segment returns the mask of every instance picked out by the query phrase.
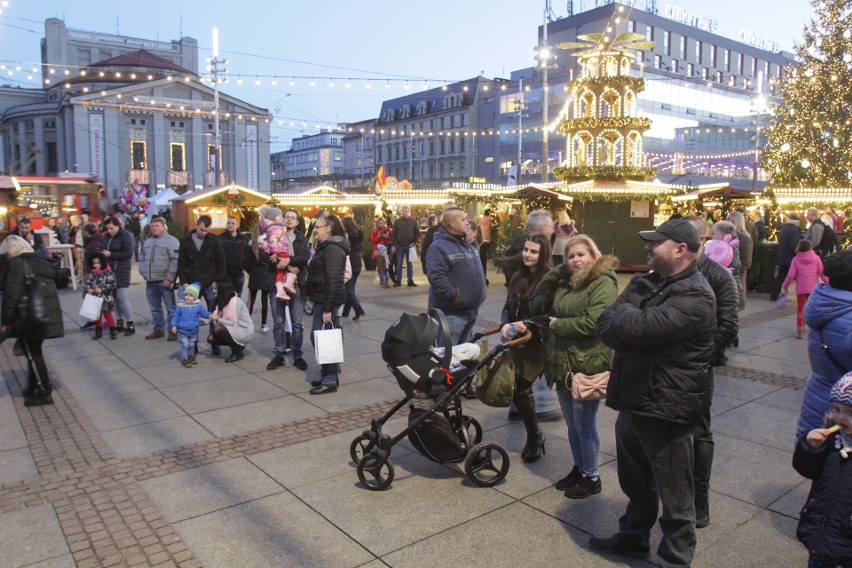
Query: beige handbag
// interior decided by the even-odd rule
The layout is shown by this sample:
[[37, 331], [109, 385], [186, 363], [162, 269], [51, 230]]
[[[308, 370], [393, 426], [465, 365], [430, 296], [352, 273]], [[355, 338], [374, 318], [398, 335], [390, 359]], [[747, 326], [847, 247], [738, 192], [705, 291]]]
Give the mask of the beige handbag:
[[607, 387], [610, 377], [610, 371], [605, 371], [601, 373], [590, 375], [579, 373], [573, 373], [569, 370], [565, 378], [565, 385], [567, 390], [571, 391], [572, 395], [575, 400], [584, 401], [601, 400], [606, 398], [607, 394]]

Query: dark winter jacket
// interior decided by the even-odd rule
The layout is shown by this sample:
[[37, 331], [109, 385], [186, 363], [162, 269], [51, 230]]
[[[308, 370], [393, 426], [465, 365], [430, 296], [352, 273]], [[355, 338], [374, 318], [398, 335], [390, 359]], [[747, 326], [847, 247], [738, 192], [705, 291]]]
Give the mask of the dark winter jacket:
[[810, 554], [830, 557], [840, 566], [852, 565], [852, 548], [850, 538], [852, 530], [852, 465], [849, 458], [843, 458], [838, 449], [834, 445], [834, 440], [840, 436], [839, 432], [829, 437], [821, 449], [813, 450], [803, 438], [798, 442], [793, 458], [793, 467], [803, 476], [813, 480], [807, 500], [800, 513], [797, 537], [807, 548]]
[[310, 245], [304, 234], [299, 231], [293, 231], [294, 238], [291, 242], [290, 261], [289, 265], [299, 269], [297, 280], [300, 286], [306, 286], [308, 272], [306, 268], [311, 257], [310, 250]]
[[697, 264], [698, 270], [705, 278], [714, 294], [716, 302], [716, 320], [717, 324], [714, 339], [714, 360], [723, 355], [726, 347], [730, 345], [737, 335], [739, 326], [738, 319], [738, 287], [731, 273], [716, 262], [702, 255]]
[[449, 315], [461, 315], [476, 312], [485, 299], [486, 295], [485, 276], [476, 249], [469, 243], [464, 235], [457, 236], [449, 233], [443, 226], [435, 235], [433, 242], [428, 251], [426, 260], [428, 280], [430, 284], [429, 297], [429, 306], [438, 309]]
[[84, 265], [87, 266], [92, 253], [102, 251], [103, 237], [103, 233], [97, 233], [85, 236], [83, 240], [84, 244]]
[[135, 246], [135, 241], [133, 236], [126, 230], [120, 229], [114, 237], [107, 233], [103, 238], [102, 243], [102, 249], [111, 251], [108, 259], [117, 281], [118, 288], [126, 288], [130, 286], [131, 272], [131, 263], [134, 256]]
[[[808, 350], [811, 372], [804, 389], [800, 414], [797, 429], [797, 439], [802, 438], [809, 431], [822, 425], [824, 416], [830, 409], [829, 397], [831, 389], [844, 373], [852, 368], [852, 292], [820, 284], [814, 289], [804, 308], [805, 321], [808, 327]], [[845, 371], [839, 371], [822, 349], [823, 339], [831, 352], [840, 363]]]
[[540, 293], [553, 295], [552, 314], [557, 318], [550, 323], [545, 345], [546, 354], [545, 375], [549, 384], [556, 384], [560, 390], [567, 389], [565, 379], [569, 371], [591, 375], [610, 370], [614, 352], [596, 336], [596, 325], [604, 309], [616, 300], [618, 293], [617, 277], [614, 271], [618, 264], [616, 257], [604, 255], [591, 264], [572, 274], [566, 265], [555, 266], [542, 280], [537, 289]]
[[249, 290], [273, 290], [275, 286], [276, 270], [275, 266], [271, 261], [268, 254], [258, 247], [258, 256], [256, 256], [251, 246], [246, 251], [244, 262], [244, 268], [249, 274]]
[[776, 264], [782, 266], [790, 266], [796, 253], [796, 248], [801, 238], [801, 232], [798, 223], [785, 223], [778, 234], [778, 245], [776, 253]]
[[316, 304], [316, 309], [320, 309], [324, 312], [331, 312], [333, 307], [346, 303], [346, 295], [343, 281], [346, 259], [350, 251], [349, 244], [345, 237], [334, 236], [318, 242], [315, 252], [308, 266], [309, 275], [307, 283], [308, 295]]
[[597, 336], [607, 345], [615, 350], [606, 404], [613, 409], [677, 424], [694, 424], [699, 420], [714, 348], [716, 306], [712, 290], [694, 264], [678, 274], [665, 279], [655, 272], [635, 277], [616, 300], [604, 310], [597, 323]]
[[361, 255], [364, 238], [363, 232], [359, 229], [355, 228], [356, 229], [347, 229], [347, 234], [350, 246], [350, 252], [349, 256], [352, 269], [352, 273], [353, 277], [362, 271], [362, 259]]
[[201, 323], [200, 318], [209, 318], [212, 312], [208, 311], [202, 304], [197, 298], [194, 302], [189, 303], [185, 301], [178, 302], [169, 327], [176, 327], [178, 332], [183, 335], [191, 335], [197, 333]]
[[437, 224], [428, 228], [424, 236], [421, 246], [421, 262], [424, 275], [428, 274], [426, 263], [426, 256], [429, 248], [434, 240], [434, 236], [441, 227], [441, 225]]
[[249, 237], [238, 232], [236, 236], [232, 236], [226, 231], [218, 236], [221, 243], [225, 259], [225, 269], [227, 274], [231, 276], [240, 276], [243, 272], [243, 268], [246, 252], [250, 247], [250, 242]]
[[[93, 295], [103, 297], [102, 312], [112, 311], [115, 300], [115, 292], [117, 288], [117, 282], [113, 272], [109, 267], [106, 261], [106, 257], [103, 253], [97, 252], [91, 256], [87, 265], [87, 275], [84, 288], [87, 292]], [[94, 270], [91, 261], [95, 258], [100, 258], [102, 269]], [[102, 289], [100, 293], [94, 292], [98, 288]], [[88, 292], [91, 288], [92, 292]]]
[[393, 224], [391, 239], [391, 245], [395, 246], [397, 245], [406, 246], [416, 244], [419, 240], [420, 233], [417, 221], [411, 217], [405, 218], [400, 217]]
[[[59, 261], [34, 253], [23, 253], [10, 260], [7, 266], [4, 277], [4, 293], [2, 299], [2, 314], [0, 322], [11, 329], [10, 336], [31, 339], [46, 339], [64, 337], [63, 317], [59, 299], [54, 282], [54, 277], [59, 266]], [[25, 281], [27, 273], [27, 266], [37, 281], [48, 283], [43, 288], [43, 296], [49, 320], [47, 324], [21, 333], [16, 327], [16, 312], [22, 296], [26, 293]]]
[[152, 233], [143, 241], [142, 252], [138, 264], [139, 272], [147, 282], [161, 282], [166, 279], [174, 284], [177, 277], [179, 250], [180, 244], [177, 238], [165, 232], [159, 238]]
[[501, 321], [507, 323], [523, 321], [528, 329], [532, 332], [533, 337], [521, 346], [511, 348], [512, 358], [516, 368], [516, 374], [532, 382], [542, 371], [545, 359], [544, 340], [548, 327], [548, 320], [546, 315], [550, 310], [553, 299], [553, 290], [547, 290], [543, 292], [536, 288], [528, 298], [521, 298], [519, 290], [521, 274], [517, 272], [508, 288], [507, 299], [501, 313]]
[[202, 286], [202, 291], [206, 290], [217, 278], [225, 276], [225, 265], [224, 252], [220, 240], [209, 232], [203, 237], [201, 249], [197, 248], [192, 237], [195, 234], [194, 230], [181, 238], [178, 261], [178, 279], [181, 284], [190, 284], [194, 282], [200, 282]]

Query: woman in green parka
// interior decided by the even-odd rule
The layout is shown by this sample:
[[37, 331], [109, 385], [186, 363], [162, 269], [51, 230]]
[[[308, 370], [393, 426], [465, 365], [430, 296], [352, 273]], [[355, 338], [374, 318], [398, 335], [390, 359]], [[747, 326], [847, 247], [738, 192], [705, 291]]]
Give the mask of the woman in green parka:
[[[541, 373], [544, 367], [545, 353], [543, 341], [547, 326], [546, 316], [553, 296], [542, 296], [537, 293], [538, 284], [551, 267], [551, 249], [549, 240], [545, 235], [537, 234], [526, 237], [518, 268], [509, 284], [507, 299], [502, 312], [501, 321], [506, 322], [501, 329], [501, 340], [508, 341], [530, 328], [534, 336], [523, 345], [511, 349], [512, 360], [515, 365], [515, 389], [513, 399], [526, 429], [527, 439], [521, 454], [524, 462], [534, 462], [541, 458], [544, 451], [544, 436], [538, 423], [532, 389], [532, 384]], [[534, 316], [539, 316], [539, 320], [533, 321]]]
[[567, 241], [564, 254], [564, 264], [549, 271], [540, 282], [536, 293], [554, 298], [549, 316], [549, 330], [545, 344], [546, 359], [545, 374], [550, 384], [555, 382], [563, 415], [567, 424], [574, 465], [570, 473], [556, 484], [557, 489], [564, 490], [567, 498], [581, 499], [601, 492], [601, 484], [597, 468], [600, 443], [596, 422], [596, 415], [601, 401], [578, 401], [572, 395], [569, 373], [596, 374], [610, 370], [613, 352], [596, 337], [596, 323], [604, 309], [617, 298], [618, 290], [615, 269], [618, 265], [618, 259], [608, 255], [602, 255], [593, 240], [585, 235], [577, 235]]

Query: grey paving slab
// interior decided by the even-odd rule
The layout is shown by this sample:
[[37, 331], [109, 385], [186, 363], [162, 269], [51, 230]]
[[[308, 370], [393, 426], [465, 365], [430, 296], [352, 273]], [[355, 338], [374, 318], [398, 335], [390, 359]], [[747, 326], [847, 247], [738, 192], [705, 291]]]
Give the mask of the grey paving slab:
[[50, 504], [42, 504], [17, 511], [0, 514], [0, 543], [14, 543], [14, 546], [3, 546], [3, 565], [11, 568], [29, 565], [71, 554], [53, 508]]
[[350, 383], [347, 375], [341, 374], [340, 379], [341, 385], [337, 392], [316, 396], [308, 394], [298, 394], [304, 399], [328, 412], [337, 412], [353, 408], [361, 407], [372, 403], [402, 398], [402, 393], [398, 386], [381, 379], [374, 379]]
[[[808, 362], [808, 346], [807, 341], [801, 340], [794, 337], [789, 337], [762, 345], [748, 350], [748, 354], [761, 356], [793, 362]], [[791, 326], [791, 334], [795, 332], [795, 327]]]
[[198, 358], [199, 364], [189, 368], [183, 368], [180, 364], [178, 359], [163, 361], [159, 364], [141, 367], [137, 370], [145, 379], [157, 388], [161, 388], [198, 382], [225, 377], [237, 376], [246, 373], [243, 369], [230, 364], [226, 364], [221, 360], [216, 363], [208, 360], [206, 355], [200, 353]]
[[26, 447], [27, 443], [26, 437], [18, 419], [14, 400], [10, 395], [2, 375], [0, 375], [0, 388], [3, 392], [0, 395], [0, 451]]
[[161, 450], [185, 446], [212, 439], [216, 437], [192, 418], [185, 416], [179, 416], [174, 418], [103, 432], [103, 437], [118, 458], [127, 458], [141, 456], [156, 452]]
[[780, 566], [791, 567], [807, 566], [807, 551], [795, 538], [796, 521], [784, 516], [768, 512], [762, 512], [725, 538], [720, 540], [694, 559], [693, 565], [697, 568], [707, 568], [741, 566], [775, 568]]
[[751, 401], [783, 388], [775, 385], [771, 385], [754, 381], [736, 378], [732, 378], [724, 375], [724, 368], [718, 368], [715, 373], [714, 380], [714, 401], [716, 396], [724, 396], [733, 399], [743, 401]]
[[380, 556], [456, 526], [513, 502], [511, 498], [493, 489], [471, 487], [464, 483], [461, 475], [440, 464], [433, 463], [418, 454], [411, 454], [393, 462], [396, 469], [396, 478], [389, 490], [374, 492], [361, 487], [355, 471], [318, 483], [294, 489], [295, 495], [374, 554]]
[[767, 507], [772, 511], [783, 514], [795, 519], [799, 518], [800, 511], [806, 502], [812, 483], [810, 479], [800, 478], [801, 482], [797, 485], [789, 492]]
[[386, 364], [382, 359], [380, 355], [378, 356], [374, 353], [366, 353], [353, 356], [346, 359], [345, 366], [352, 369], [352, 372], [365, 379], [391, 376], [391, 373]]
[[122, 361], [110, 356], [102, 355], [94, 355], [82, 357], [73, 357], [73, 364], [69, 364], [69, 359], [61, 358], [50, 355], [51, 350], [47, 347], [44, 351], [46, 360], [48, 367], [55, 374], [60, 375], [64, 378], [76, 378], [112, 372], [123, 371], [130, 369], [130, 367]]
[[288, 396], [279, 389], [278, 397], [267, 400], [261, 400], [193, 414], [194, 419], [217, 437], [224, 437], [255, 430], [284, 423], [297, 421], [326, 413], [323, 410], [298, 397]]
[[235, 406], [242, 404], [285, 396], [286, 392], [274, 385], [255, 376], [243, 372], [242, 375], [163, 388], [162, 392], [178, 405], [186, 412], [191, 414]]
[[365, 564], [375, 558], [349, 536], [291, 494], [281, 493], [180, 522], [174, 525], [179, 534], [205, 568], [232, 568], [236, 566], [243, 568], [278, 566], [292, 566], [326, 568], [347, 568]]
[[740, 400], [719, 394], [718, 392], [714, 392], [711, 408], [711, 416], [714, 417], [718, 416], [730, 410], [748, 403], [744, 400]]
[[808, 376], [810, 372], [810, 366], [806, 358], [798, 361], [789, 360], [763, 356], [749, 353], [730, 353], [728, 364], [732, 366], [737, 366], [790, 376], [803, 378]]
[[492, 567], [541, 566], [626, 566], [647, 567], [648, 563], [638, 559], [625, 562], [597, 554], [588, 549], [588, 535], [521, 503], [515, 503], [472, 520], [462, 525], [435, 535], [383, 557], [388, 564], [396, 568], [411, 568], [423, 566], [488, 566]]
[[38, 470], [28, 446], [0, 451], [0, 463], [2, 463], [2, 467], [0, 467], [0, 486], [9, 485], [22, 481], [30, 479], [38, 475]]
[[141, 484], [158, 506], [166, 519], [172, 523], [192, 518], [282, 492], [284, 488], [274, 480], [243, 457], [227, 461], [203, 466], [143, 481]]
[[[273, 450], [250, 456], [249, 460], [268, 475], [286, 488], [291, 489], [318, 482], [344, 474], [353, 475], [356, 471], [349, 455], [350, 443], [364, 428]], [[404, 418], [389, 421], [386, 425], [388, 433], [396, 433], [405, 427]], [[398, 444], [392, 450], [392, 459], [396, 460], [410, 453], [411, 449]]]
[[759, 398], [754, 401], [760, 404], [790, 410], [798, 414], [800, 410], [803, 394], [803, 389], [799, 388], [784, 388]]
[[183, 415], [183, 411], [159, 391], [155, 390], [149, 390], [133, 393], [119, 393], [108, 399], [96, 396], [79, 401], [95, 426], [102, 432], [119, 429], [146, 423], [155, 422]]
[[319, 379], [319, 368], [314, 365], [309, 366], [307, 371], [301, 371], [291, 365], [291, 361], [287, 361], [287, 366], [271, 371], [265, 371], [255, 373], [256, 376], [292, 394], [306, 393], [312, 388], [310, 384], [311, 380]]
[[129, 368], [121, 370], [99, 373], [83, 376], [73, 376], [67, 377], [62, 375], [59, 382], [65, 385], [74, 396], [81, 400], [97, 397], [107, 398], [125, 393], [139, 392], [152, 389], [153, 385], [143, 378], [135, 369]]
[[27, 568], [75, 568], [77, 565], [73, 558], [70, 554], [67, 554], [32, 564], [27, 565]]
[[729, 436], [717, 431], [714, 435], [715, 449], [714, 464], [711, 482], [711, 488], [717, 492], [765, 507], [774, 502], [801, 482], [801, 477], [791, 468], [792, 451], [785, 451]]
[[712, 427], [714, 433], [724, 433], [736, 438], [747, 440], [782, 450], [792, 451], [798, 416], [798, 410], [768, 406], [752, 401], [713, 418]]

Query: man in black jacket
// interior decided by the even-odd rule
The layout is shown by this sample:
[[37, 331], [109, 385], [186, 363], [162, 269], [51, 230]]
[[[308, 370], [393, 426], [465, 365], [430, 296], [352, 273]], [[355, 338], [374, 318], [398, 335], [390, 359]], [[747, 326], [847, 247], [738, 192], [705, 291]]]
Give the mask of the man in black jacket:
[[[201, 282], [201, 294], [205, 299], [208, 310], [212, 310], [215, 305], [216, 295], [212, 285], [217, 278], [225, 275], [225, 257], [221, 242], [217, 237], [208, 231], [213, 221], [208, 215], [202, 215], [197, 219], [196, 229], [187, 234], [181, 239], [178, 257], [178, 281], [184, 287], [195, 282]], [[213, 345], [212, 351], [215, 356], [221, 353], [219, 345]], [[211, 323], [211, 334], [213, 326]]]
[[[725, 350], [738, 334], [738, 288], [731, 273], [723, 267], [703, 254], [703, 245], [707, 238], [707, 224], [697, 216], [686, 216], [685, 220], [689, 221], [699, 234], [700, 243], [698, 269], [711, 286], [716, 302], [716, 327], [713, 366], [724, 366], [727, 361]], [[714, 375], [712, 365], [708, 371], [708, 380], [702, 406], [702, 416], [696, 426], [694, 434], [694, 476], [696, 519], [696, 528], [703, 528], [709, 525], [709, 485], [714, 454], [714, 443], [711, 429], [711, 408], [714, 389]]]
[[225, 270], [228, 277], [232, 282], [237, 295], [241, 296], [243, 290], [245, 279], [245, 274], [243, 265], [246, 253], [249, 248], [249, 238], [245, 235], [238, 232], [238, 222], [235, 216], [229, 216], [226, 223], [226, 230], [219, 237], [225, 258]]
[[773, 301], [777, 300], [779, 294], [783, 283], [789, 271], [792, 261], [796, 254], [796, 249], [798, 244], [802, 237], [800, 226], [800, 220], [797, 214], [791, 213], [778, 234], [778, 245], [776, 251], [776, 260], [775, 273], [769, 299]]
[[615, 302], [605, 309], [597, 324], [598, 338], [615, 350], [606, 404], [619, 412], [615, 428], [619, 484], [629, 500], [625, 513], [619, 520], [619, 532], [609, 537], [591, 537], [589, 546], [600, 551], [644, 557], [650, 556], [649, 538], [662, 502], [662, 513], [659, 517], [663, 537], [656, 553], [664, 566], [690, 566], [696, 545], [693, 473], [693, 434], [696, 423], [700, 420], [709, 367], [713, 356], [716, 308], [712, 290], [696, 267], [700, 242], [696, 230], [688, 221], [677, 219], [665, 222], [654, 231], [640, 231], [640, 237], [647, 241], [648, 261], [654, 272], [635, 277]]
[[413, 279], [413, 269], [409, 254], [410, 249], [416, 246], [419, 240], [420, 233], [417, 221], [410, 216], [410, 210], [408, 206], [403, 206], [401, 212], [401, 217], [395, 221], [392, 228], [391, 245], [391, 252], [396, 259], [396, 271], [394, 283], [394, 287], [401, 286], [403, 263], [405, 261], [407, 268], [407, 286], [412, 287], [417, 286]]

